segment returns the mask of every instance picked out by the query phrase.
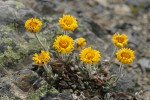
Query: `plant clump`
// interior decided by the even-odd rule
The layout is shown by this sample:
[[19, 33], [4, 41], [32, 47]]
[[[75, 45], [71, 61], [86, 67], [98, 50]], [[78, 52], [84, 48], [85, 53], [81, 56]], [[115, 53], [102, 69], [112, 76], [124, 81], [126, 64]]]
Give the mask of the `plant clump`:
[[45, 80], [48, 84], [56, 89], [60, 92], [64, 91], [65, 90], [71, 90], [70, 92], [74, 93], [74, 94], [78, 95], [77, 93], [78, 91], [83, 92], [83, 93], [86, 97], [91, 98], [95, 96], [97, 96], [100, 98], [104, 99], [109, 92], [111, 92], [112, 88], [117, 81], [122, 75], [122, 72], [123, 64], [128, 64], [134, 61], [134, 51], [128, 48], [123, 48], [127, 45], [128, 39], [127, 35], [123, 34], [114, 34], [112, 38], [112, 42], [113, 42], [116, 48], [113, 53], [111, 57], [112, 58], [116, 52], [116, 54], [117, 58], [120, 63], [120, 71], [119, 69], [120, 75], [118, 76], [112, 75], [107, 69], [104, 65], [108, 63], [109, 62], [101, 61], [101, 52], [98, 50], [96, 50], [90, 46], [86, 46], [86, 39], [82, 37], [80, 37], [76, 39], [71, 38], [68, 34], [68, 31], [74, 31], [78, 26], [77, 20], [74, 16], [67, 14], [58, 20], [59, 24], [64, 31], [61, 35], [56, 36], [55, 41], [49, 45], [53, 45], [51, 49], [47, 49], [43, 43], [39, 40], [37, 32], [39, 32], [41, 28], [42, 22], [36, 19], [30, 18], [25, 24], [25, 26], [29, 31], [34, 33], [37, 40], [43, 49], [40, 54], [36, 53], [34, 55], [32, 59], [34, 61], [33, 66], [33, 71], [37, 72], [39, 76]]

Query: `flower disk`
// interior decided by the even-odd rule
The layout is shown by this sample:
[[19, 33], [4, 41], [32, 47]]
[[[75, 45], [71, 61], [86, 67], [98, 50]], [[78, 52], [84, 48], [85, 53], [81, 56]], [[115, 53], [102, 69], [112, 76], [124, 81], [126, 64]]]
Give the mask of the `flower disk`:
[[115, 33], [112, 38], [112, 41], [114, 44], [115, 45], [118, 47], [122, 48], [123, 47], [126, 45], [127, 45], [128, 41], [128, 38], [126, 34], [120, 34], [122, 35]]
[[83, 49], [80, 54], [80, 60], [84, 62], [85, 63], [89, 63], [90, 64], [99, 62], [101, 57], [100, 54], [100, 52], [96, 50], [94, 50], [90, 47]]
[[57, 48], [57, 51], [63, 54], [69, 53], [73, 50], [74, 46], [74, 40], [70, 37], [66, 35], [59, 35], [61, 36], [57, 36], [57, 38], [56, 38], [54, 43], [53, 46], [56, 50]]
[[83, 38], [80, 38], [76, 39], [76, 43], [75, 41], [77, 48], [77, 49], [81, 49], [85, 47], [86, 45], [86, 40]]
[[119, 50], [116, 52], [117, 59], [120, 60], [118, 61], [124, 64], [130, 64], [132, 61], [133, 63], [133, 61], [135, 58], [134, 51], [128, 48], [123, 48]]
[[59, 18], [59, 23], [61, 27], [65, 30], [67, 30], [74, 31], [78, 26], [78, 24], [75, 17], [71, 15], [67, 14], [65, 16], [64, 14], [62, 18]]
[[37, 64], [46, 64], [50, 59], [49, 52], [42, 50], [41, 49], [41, 54], [37, 54], [36, 52], [32, 58], [33, 61], [34, 59], [34, 63]]
[[35, 18], [32, 18], [28, 19], [25, 23], [25, 28], [29, 31], [35, 33], [36, 33], [41, 29], [42, 23], [39, 19]]

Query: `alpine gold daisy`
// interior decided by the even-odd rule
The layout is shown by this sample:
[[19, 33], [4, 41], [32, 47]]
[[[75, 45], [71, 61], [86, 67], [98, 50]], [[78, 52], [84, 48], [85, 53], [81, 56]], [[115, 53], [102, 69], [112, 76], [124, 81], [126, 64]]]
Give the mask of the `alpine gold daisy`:
[[50, 59], [49, 52], [42, 50], [41, 49], [41, 54], [37, 54], [36, 52], [32, 58], [32, 60], [33, 60], [35, 64], [46, 64]]
[[53, 46], [56, 50], [57, 48], [57, 51], [63, 54], [69, 53], [72, 52], [72, 51], [74, 47], [74, 40], [70, 37], [67, 35], [59, 35], [61, 36], [57, 36], [57, 38], [56, 38], [54, 43]]
[[134, 61], [135, 58], [134, 51], [129, 48], [123, 48], [119, 50], [116, 52], [117, 59], [120, 60], [118, 61], [124, 64], [129, 64]]
[[80, 56], [80, 60], [84, 62], [85, 63], [91, 64], [99, 62], [101, 57], [100, 54], [100, 52], [96, 50], [94, 50], [90, 47], [83, 49], [79, 55]]
[[25, 28], [29, 31], [35, 33], [39, 32], [40, 28], [41, 30], [42, 24], [42, 23], [39, 19], [35, 18], [32, 18], [28, 19], [25, 23]]
[[62, 15], [64, 16], [58, 19], [60, 20], [58, 21], [60, 25], [64, 30], [68, 30], [73, 31], [78, 27], [78, 24], [75, 17], [71, 15], [67, 14], [64, 14], [66, 15]]
[[79, 38], [75, 40], [76, 47], [77, 49], [81, 49], [85, 47], [86, 46], [86, 42], [85, 38]]
[[122, 48], [123, 47], [126, 45], [127, 45], [128, 41], [128, 38], [126, 34], [121, 34], [115, 33], [112, 38], [112, 41], [114, 44], [115, 45], [118, 47]]

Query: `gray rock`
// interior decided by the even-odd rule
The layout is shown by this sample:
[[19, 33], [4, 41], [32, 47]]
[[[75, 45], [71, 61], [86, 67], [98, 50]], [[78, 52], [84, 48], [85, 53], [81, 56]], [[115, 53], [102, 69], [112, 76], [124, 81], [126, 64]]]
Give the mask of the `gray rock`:
[[150, 70], [150, 59], [146, 58], [143, 58], [139, 59], [137, 63], [143, 68], [147, 70]]
[[65, 93], [60, 93], [56, 94], [48, 93], [43, 97], [40, 98], [40, 100], [74, 100], [71, 93], [69, 92], [63, 92]]
[[140, 5], [142, 3], [150, 3], [150, 1], [148, 0], [124, 0], [124, 2], [126, 2], [128, 4], [136, 5]]
[[111, 66], [110, 71], [112, 74], [117, 74], [118, 76], [119, 72], [119, 65], [118, 65], [115, 64]]
[[91, 27], [91, 31], [97, 36], [101, 38], [103, 38], [108, 34], [105, 32], [104, 31], [96, 22], [92, 21], [88, 21], [88, 22]]
[[57, 94], [59, 95], [57, 96], [61, 99], [59, 100], [73, 100], [73, 98], [71, 94], [72, 93], [66, 92], [64, 93]]
[[100, 100], [96, 95], [95, 97], [91, 98], [91, 100]]
[[127, 34], [129, 41], [129, 43], [134, 44], [136, 46], [138, 46], [140, 44], [141, 38], [139, 34], [135, 33], [130, 33], [132, 34]]
[[128, 92], [126, 93], [134, 92], [135, 91], [134, 87], [135, 88], [136, 83], [134, 79], [135, 78], [131, 76], [133, 75], [126, 75], [128, 76], [121, 77], [117, 82], [115, 88], [114, 86], [114, 91], [119, 92]]
[[0, 100], [11, 100], [16, 99], [14, 100], [18, 100], [20, 99], [13, 94], [12, 95], [12, 91], [10, 91], [11, 86], [9, 85], [11, 84], [6, 83], [8, 82], [2, 81], [0, 78]]
[[26, 92], [30, 90], [28, 89], [35, 88], [33, 89], [38, 89], [41, 85], [45, 83], [45, 81], [37, 75], [38, 74], [29, 69], [23, 69], [17, 72], [12, 76], [12, 80], [15, 85], [21, 89], [21, 90]]
[[9, 92], [10, 85], [8, 84], [6, 84], [6, 82], [0, 80], [0, 96], [4, 95], [9, 94], [10, 90]]
[[0, 10], [1, 8], [0, 15], [0, 23], [12, 22], [13, 20], [22, 18], [28, 15], [28, 14], [31, 15], [29, 14], [35, 15], [39, 15], [37, 13], [30, 9], [27, 9], [22, 3], [15, 1], [8, 1], [2, 2], [1, 0], [0, 5]]
[[114, 11], [116, 14], [123, 16], [130, 15], [131, 14], [131, 10], [130, 10], [129, 6], [125, 5], [117, 5], [119, 6], [115, 6]]
[[[122, 77], [120, 77], [120, 78], [117, 82], [114, 88], [114, 91], [119, 92], [132, 92], [136, 90], [134, 89], [135, 87], [136, 82], [134, 76], [133, 78], [133, 74], [130, 73]], [[119, 66], [115, 65], [113, 65], [110, 70], [111, 73], [113, 74], [120, 75], [119, 70]]]

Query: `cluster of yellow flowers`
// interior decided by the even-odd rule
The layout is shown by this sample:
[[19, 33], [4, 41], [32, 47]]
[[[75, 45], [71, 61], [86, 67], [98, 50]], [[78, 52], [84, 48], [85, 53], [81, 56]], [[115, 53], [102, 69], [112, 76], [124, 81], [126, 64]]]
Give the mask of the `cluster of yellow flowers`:
[[[86, 44], [86, 40], [83, 38], [82, 37], [75, 40], [74, 40], [69, 36], [65, 34], [63, 35], [57, 36], [54, 43], [53, 44], [53, 48], [55, 48], [59, 53], [64, 54], [68, 54], [70, 53], [74, 50], [79, 50], [83, 49], [79, 55], [81, 61], [82, 61], [89, 64], [97, 63], [99, 62], [101, 57], [101, 53], [97, 50], [95, 50], [90, 47], [85, 48]], [[128, 48], [122, 48], [127, 45], [128, 41], [128, 38], [126, 34], [122, 34], [122, 35], [115, 33], [112, 38], [112, 42], [113, 42], [115, 46], [121, 48], [121, 49], [116, 52], [116, 56], [119, 61], [125, 64], [129, 64], [129, 63], [133, 62], [134, 58], [135, 58], [134, 53], [135, 52]], [[67, 14], [66, 14], [62, 16], [64, 17], [59, 18], [59, 25], [66, 31], [74, 31], [78, 26], [78, 24], [76, 19], [74, 16]], [[35, 18], [31, 18], [27, 20], [25, 24], [25, 28], [31, 32], [36, 33], [41, 29], [42, 25], [42, 23], [39, 19]], [[50, 56], [48, 51], [46, 51], [42, 50], [40, 55], [39, 55], [36, 53], [32, 59], [33, 61], [34, 59], [34, 63], [39, 64], [45, 64], [50, 60]]]
[[116, 56], [119, 61], [124, 64], [130, 64], [132, 61], [133, 63], [133, 61], [135, 58], [134, 51], [129, 48], [123, 48], [127, 45], [128, 41], [128, 38], [126, 34], [121, 34], [115, 33], [112, 38], [112, 42], [113, 42], [115, 46], [121, 48], [116, 52]]

